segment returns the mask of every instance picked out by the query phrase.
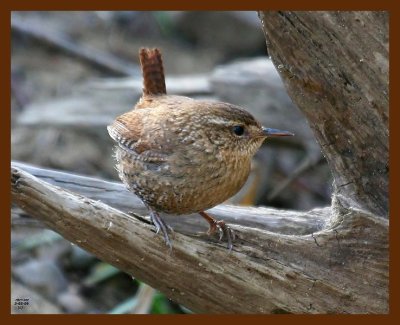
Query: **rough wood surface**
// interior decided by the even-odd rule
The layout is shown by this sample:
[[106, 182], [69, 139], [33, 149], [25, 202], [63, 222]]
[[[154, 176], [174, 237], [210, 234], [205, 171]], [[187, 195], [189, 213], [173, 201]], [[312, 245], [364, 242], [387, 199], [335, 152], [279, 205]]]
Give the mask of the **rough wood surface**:
[[[376, 219], [362, 211], [349, 211], [345, 217], [336, 218], [328, 213], [324, 218], [331, 219], [326, 229], [307, 235], [286, 235], [255, 228], [231, 224], [237, 235], [233, 251], [229, 254], [224, 244], [203, 234], [182, 234], [176, 231], [173, 240], [173, 249], [171, 255], [160, 236], [154, 236], [153, 227], [143, 219], [130, 216], [99, 201], [95, 201], [40, 180], [16, 167], [12, 167], [11, 185], [13, 202], [67, 239], [115, 266], [163, 292], [169, 297], [196, 312], [205, 313], [279, 313], [283, 312], [304, 313], [384, 313], [388, 308], [387, 286], [388, 276], [387, 252], [388, 246], [387, 234], [388, 222], [382, 218]], [[287, 211], [276, 210], [275, 214], [284, 217]]]
[[[258, 228], [284, 234], [309, 235], [324, 228], [329, 221], [330, 207], [322, 208], [317, 208], [307, 212], [289, 211], [282, 213], [278, 210], [274, 209], [261, 207], [257, 208], [251, 207], [243, 207], [231, 205], [220, 205], [209, 210], [208, 211], [218, 219], [222, 219], [229, 223], [232, 223], [248, 227]], [[12, 162], [12, 165], [21, 169], [46, 182], [63, 188], [91, 199], [100, 201], [120, 210], [127, 213], [132, 212], [140, 215], [147, 216], [148, 212], [146, 208], [139, 198], [127, 190], [123, 184], [53, 170], [40, 168], [20, 162]], [[179, 216], [164, 215], [165, 220], [177, 231], [190, 233], [207, 231], [209, 225], [198, 214], [194, 214], [183, 217]], [[21, 215], [20, 211], [13, 209], [15, 217], [13, 221]]]
[[267, 41], [268, 51], [284, 82], [291, 97], [305, 115], [320, 144], [334, 176], [336, 202], [343, 207], [357, 207], [388, 218], [389, 201], [388, 190], [389, 159], [388, 126], [389, 111], [388, 74], [389, 68], [388, 53], [389, 49], [388, 12], [381, 11], [323, 12], [259, 12]]

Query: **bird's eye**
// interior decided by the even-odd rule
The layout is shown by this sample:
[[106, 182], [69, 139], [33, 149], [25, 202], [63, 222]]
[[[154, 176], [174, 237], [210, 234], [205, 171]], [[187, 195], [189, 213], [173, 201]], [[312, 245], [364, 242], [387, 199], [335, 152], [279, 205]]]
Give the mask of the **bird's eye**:
[[232, 128], [234, 129], [232, 129], [234, 134], [238, 136], [242, 136], [243, 135], [245, 130], [243, 126], [239, 125], [237, 125]]

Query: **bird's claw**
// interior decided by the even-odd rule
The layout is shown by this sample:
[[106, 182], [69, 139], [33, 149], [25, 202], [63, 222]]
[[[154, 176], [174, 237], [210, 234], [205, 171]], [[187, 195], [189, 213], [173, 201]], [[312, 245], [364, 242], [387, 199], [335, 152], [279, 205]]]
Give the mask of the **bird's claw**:
[[227, 239], [228, 245], [227, 247], [230, 253], [231, 249], [232, 251], [233, 246], [232, 242], [234, 241], [236, 237], [234, 232], [233, 229], [226, 225], [226, 224], [223, 220], [219, 220], [219, 221], [215, 220], [214, 222], [210, 223], [210, 226], [208, 231], [208, 235], [212, 235], [213, 234], [218, 230], [219, 234], [219, 241], [221, 241], [224, 235]]
[[159, 215], [155, 210], [149, 209], [150, 211], [150, 216], [153, 223], [155, 227], [155, 231], [156, 235], [161, 231], [163, 235], [166, 244], [169, 248], [170, 253], [172, 250], [172, 244], [168, 234], [168, 230], [169, 231], [173, 234], [173, 229], [168, 225], [165, 222]]

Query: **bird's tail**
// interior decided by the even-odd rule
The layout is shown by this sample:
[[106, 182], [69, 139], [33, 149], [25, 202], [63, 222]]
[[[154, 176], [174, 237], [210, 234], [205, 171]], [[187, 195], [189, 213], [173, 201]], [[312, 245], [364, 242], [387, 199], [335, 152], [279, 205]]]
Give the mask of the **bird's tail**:
[[142, 70], [143, 80], [143, 98], [147, 95], [159, 95], [166, 94], [165, 78], [162, 60], [161, 53], [157, 48], [153, 49], [143, 48], [139, 51]]

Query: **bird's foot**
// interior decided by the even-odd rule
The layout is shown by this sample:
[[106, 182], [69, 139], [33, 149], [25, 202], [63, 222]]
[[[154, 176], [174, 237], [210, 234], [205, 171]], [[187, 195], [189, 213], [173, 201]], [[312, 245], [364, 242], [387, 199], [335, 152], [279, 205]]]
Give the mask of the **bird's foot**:
[[170, 252], [172, 249], [172, 244], [168, 234], [168, 230], [172, 233], [174, 232], [172, 228], [168, 225], [165, 222], [156, 211], [148, 207], [150, 212], [150, 216], [156, 230], [156, 234], [157, 234], [161, 231], [164, 238], [166, 244], [169, 248]]
[[208, 235], [213, 235], [218, 229], [219, 235], [219, 240], [221, 241], [224, 235], [226, 237], [228, 244], [227, 249], [228, 247], [229, 252], [232, 250], [233, 246], [233, 242], [235, 239], [235, 234], [232, 228], [231, 228], [222, 220], [217, 220], [213, 218], [203, 211], [198, 213], [207, 220], [210, 226], [209, 225], [209, 229], [207, 232]]

